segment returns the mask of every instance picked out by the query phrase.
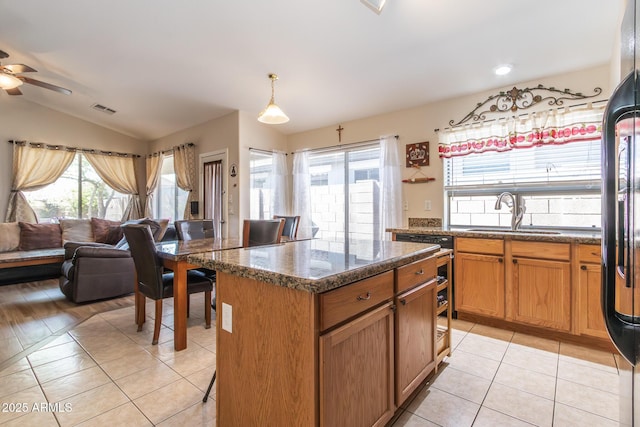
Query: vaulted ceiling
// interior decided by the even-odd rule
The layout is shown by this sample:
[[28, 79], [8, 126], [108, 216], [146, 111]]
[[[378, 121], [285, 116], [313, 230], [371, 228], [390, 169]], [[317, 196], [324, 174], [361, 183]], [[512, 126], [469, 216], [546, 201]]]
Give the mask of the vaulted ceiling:
[[[439, 100], [607, 63], [611, 60], [622, 13], [624, 0], [547, 0], [525, 1], [503, 0], [389, 0], [379, 16], [357, 0], [327, 0], [320, 2], [301, 0], [181, 0], [90, 0], [0, 0], [0, 48], [11, 55], [2, 64], [22, 63], [39, 70], [27, 76], [70, 89], [74, 93], [68, 96], [30, 85], [21, 86], [22, 98], [144, 140], [152, 140], [238, 110], [257, 115], [268, 102], [271, 89], [267, 74], [277, 72], [276, 101], [292, 120], [276, 128], [288, 134], [420, 105]], [[496, 77], [492, 69], [503, 63], [513, 64], [512, 74]], [[17, 97], [0, 92], [0, 111], [10, 107]], [[95, 102], [117, 111], [112, 116], [90, 108]]]

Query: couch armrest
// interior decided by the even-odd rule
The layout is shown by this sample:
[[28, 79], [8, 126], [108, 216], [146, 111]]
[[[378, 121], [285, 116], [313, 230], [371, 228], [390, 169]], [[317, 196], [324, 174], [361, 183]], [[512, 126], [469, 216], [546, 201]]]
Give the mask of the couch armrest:
[[94, 242], [84, 242], [66, 241], [63, 246], [65, 250], [64, 259], [69, 259], [73, 258], [76, 250], [80, 247], [92, 247], [111, 248], [114, 246], [106, 244]]
[[120, 249], [117, 249], [107, 245], [107, 247], [103, 247], [81, 246], [76, 249], [75, 253], [74, 258], [82, 257], [101, 258], [131, 258], [131, 255], [129, 251]]

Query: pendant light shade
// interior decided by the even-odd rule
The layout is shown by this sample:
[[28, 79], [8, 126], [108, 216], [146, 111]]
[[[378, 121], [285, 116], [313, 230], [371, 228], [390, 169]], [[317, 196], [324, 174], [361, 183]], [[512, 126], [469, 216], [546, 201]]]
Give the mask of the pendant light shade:
[[278, 78], [276, 74], [269, 74], [269, 78], [271, 79], [271, 87], [272, 91], [271, 98], [267, 106], [262, 110], [258, 116], [258, 121], [268, 124], [282, 124], [288, 122], [289, 120], [288, 116], [275, 104], [274, 97], [274, 83]]
[[19, 79], [11, 74], [5, 73], [0, 71], [0, 89], [8, 90], [9, 89], [13, 89], [23, 84], [22, 80]]

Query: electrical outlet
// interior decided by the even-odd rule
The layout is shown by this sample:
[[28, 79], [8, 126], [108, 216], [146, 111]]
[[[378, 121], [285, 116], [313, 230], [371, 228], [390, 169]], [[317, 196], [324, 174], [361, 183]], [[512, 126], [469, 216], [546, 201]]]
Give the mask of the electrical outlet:
[[403, 209], [404, 211], [408, 211], [409, 209], [409, 205], [408, 201], [404, 201], [403, 204]]
[[425, 200], [424, 205], [424, 210], [426, 211], [430, 211], [432, 208], [432, 204], [431, 200]]

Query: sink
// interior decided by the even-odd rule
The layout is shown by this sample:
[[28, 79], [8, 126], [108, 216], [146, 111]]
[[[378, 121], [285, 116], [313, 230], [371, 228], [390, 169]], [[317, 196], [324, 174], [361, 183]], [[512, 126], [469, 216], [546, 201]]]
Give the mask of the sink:
[[476, 229], [468, 229], [465, 231], [474, 232], [502, 233], [519, 234], [539, 234], [554, 235], [558, 235], [562, 233], [558, 231], [536, 230], [514, 230], [503, 228], [478, 228]]

